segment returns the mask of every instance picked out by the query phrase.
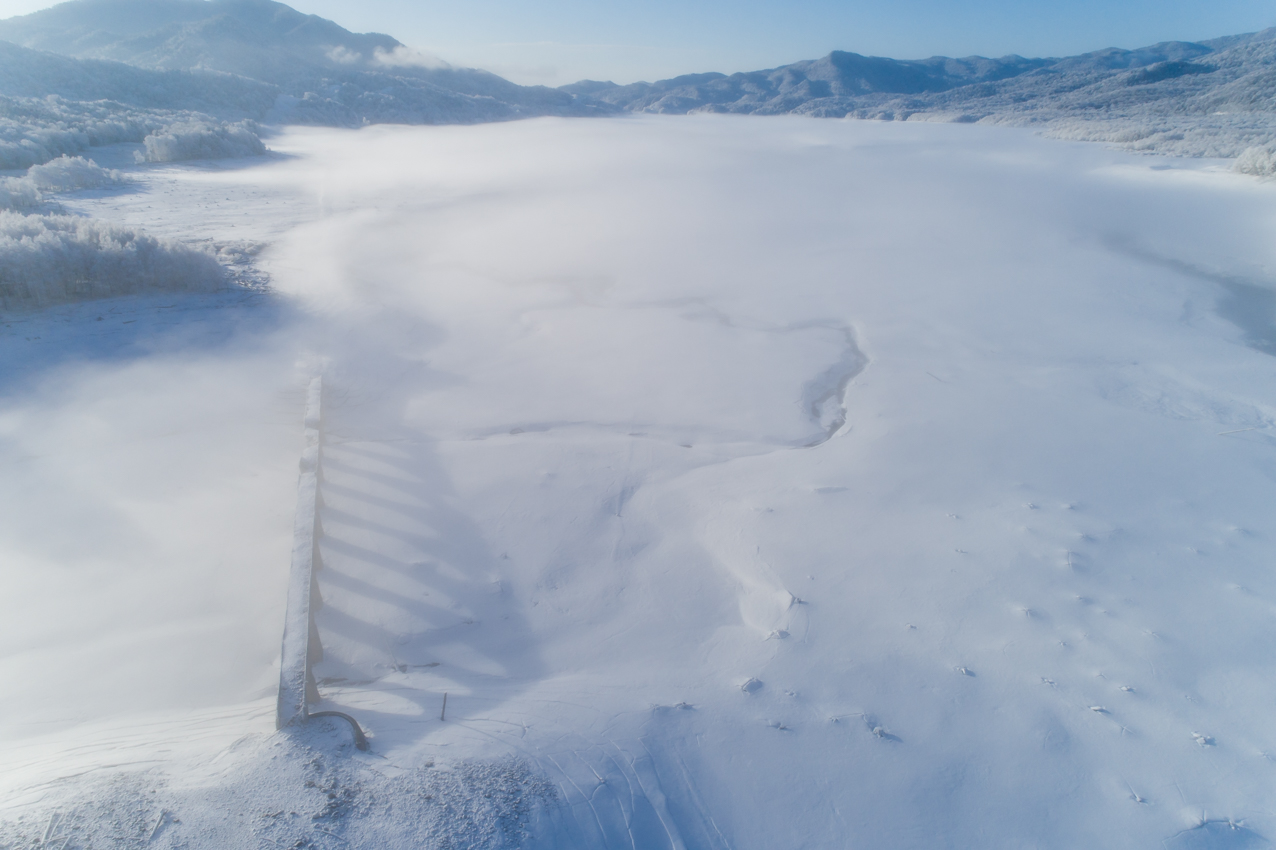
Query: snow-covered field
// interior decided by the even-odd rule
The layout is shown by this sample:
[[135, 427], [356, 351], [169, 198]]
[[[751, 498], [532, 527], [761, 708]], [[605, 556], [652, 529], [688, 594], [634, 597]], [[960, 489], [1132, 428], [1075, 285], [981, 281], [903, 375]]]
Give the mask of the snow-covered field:
[[[0, 844], [15, 846], [297, 847], [966, 848], [1241, 848], [1275, 838], [1276, 526], [1276, 188], [1209, 162], [1142, 157], [990, 127], [697, 116], [531, 121], [464, 127], [293, 130], [269, 140], [269, 162], [142, 166], [101, 158], [131, 182], [60, 198], [65, 209], [186, 241], [260, 243], [272, 290], [131, 297], [4, 315], [0, 331], [0, 822]], [[320, 691], [369, 730], [372, 752], [355, 752], [343, 726], [292, 739], [272, 731], [305, 382], [322, 370], [326, 388]]]

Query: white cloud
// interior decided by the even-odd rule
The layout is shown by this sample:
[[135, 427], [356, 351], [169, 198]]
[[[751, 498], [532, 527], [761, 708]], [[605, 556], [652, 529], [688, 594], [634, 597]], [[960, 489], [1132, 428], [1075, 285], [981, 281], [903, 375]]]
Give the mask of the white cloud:
[[328, 49], [325, 54], [329, 60], [342, 64], [355, 64], [363, 61], [363, 56], [357, 52], [350, 49], [342, 45], [337, 45]]
[[400, 44], [390, 52], [378, 47], [374, 53], [373, 63], [385, 67], [416, 67], [432, 69], [445, 69], [451, 67], [448, 63], [436, 56]]

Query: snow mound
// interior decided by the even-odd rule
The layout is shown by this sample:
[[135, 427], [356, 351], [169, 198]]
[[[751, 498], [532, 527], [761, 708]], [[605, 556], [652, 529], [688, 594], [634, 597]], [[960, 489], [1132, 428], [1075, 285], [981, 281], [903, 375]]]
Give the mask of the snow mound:
[[137, 162], [173, 162], [204, 159], [222, 159], [264, 155], [267, 151], [256, 132], [256, 125], [248, 120], [235, 123], [209, 123], [193, 121], [170, 124], [160, 132], [149, 135], [143, 140], [144, 150], [136, 153]]
[[0, 212], [0, 310], [155, 291], [209, 291], [224, 284], [222, 268], [211, 255], [176, 242], [96, 220], [60, 215], [24, 215], [10, 211]]

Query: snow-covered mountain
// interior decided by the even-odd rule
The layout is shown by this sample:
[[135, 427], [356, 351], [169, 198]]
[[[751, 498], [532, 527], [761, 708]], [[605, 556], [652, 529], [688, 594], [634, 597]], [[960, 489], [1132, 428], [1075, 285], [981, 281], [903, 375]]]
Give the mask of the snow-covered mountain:
[[602, 115], [628, 111], [682, 114], [699, 111], [1032, 125], [1061, 137], [1112, 142], [1132, 148], [1187, 155], [1234, 157], [1251, 147], [1268, 148], [1276, 137], [1276, 29], [1200, 42], [1168, 42], [1133, 50], [1110, 48], [1067, 58], [979, 57], [900, 60], [836, 51], [823, 58], [755, 72], [693, 74], [656, 82], [624, 85], [586, 80], [556, 89], [519, 86], [487, 71], [456, 67], [413, 50], [387, 34], [350, 32], [333, 22], [270, 0], [73, 0], [36, 13], [0, 21], [0, 39], [39, 53], [0, 50], [0, 95], [29, 98], [52, 94], [80, 102], [105, 98], [138, 107], [194, 110], [227, 121], [248, 117], [279, 123], [355, 126], [371, 123], [471, 123], [545, 115]]
[[261, 117], [276, 103], [279, 87], [240, 75], [195, 70], [149, 70], [113, 61], [79, 60], [0, 41], [0, 95], [10, 98], [43, 98], [53, 95], [65, 101], [113, 101], [118, 104], [141, 108], [194, 110], [231, 117]]
[[[365, 123], [466, 123], [541, 115], [573, 115], [615, 111], [607, 106], [584, 102], [569, 93], [541, 87], [522, 87], [483, 70], [453, 67], [413, 51], [388, 35], [353, 33], [326, 19], [301, 13], [281, 3], [264, 0], [75, 0], [39, 12], [0, 21], [0, 39], [28, 48], [80, 60], [107, 60], [157, 72], [198, 71], [237, 75], [273, 87], [272, 114], [263, 107], [255, 117], [294, 123], [353, 126]], [[17, 64], [49, 64], [53, 60], [23, 53]], [[16, 92], [0, 84], [0, 94], [30, 96], [33, 85]], [[222, 85], [222, 80], [208, 76], [201, 77], [211, 89]], [[80, 73], [97, 74], [104, 67], [96, 63]], [[127, 95], [113, 98], [133, 103]]]
[[[1061, 59], [1026, 59], [1015, 54], [997, 59], [933, 57], [925, 60], [900, 60], [835, 51], [820, 59], [803, 61], [769, 70], [730, 74], [712, 73], [687, 75], [661, 81], [620, 86], [607, 82], [583, 81], [562, 88], [633, 111], [679, 114], [695, 111], [770, 114], [793, 113], [827, 116], [890, 117], [893, 112], [915, 113], [968, 104], [982, 106], [984, 114], [1022, 99], [1025, 94], [1039, 99], [1098, 86], [1105, 91], [1116, 85], [1131, 87], [1196, 77], [1194, 89], [1211, 88], [1225, 79], [1231, 82], [1268, 64], [1276, 44], [1276, 28], [1265, 32], [1204, 43], [1169, 42], [1134, 50], [1113, 48]], [[1165, 96], [1183, 85], [1153, 88], [1154, 96]], [[1225, 68], [1221, 76], [1200, 77]]]
[[37, 49], [83, 58], [109, 59], [153, 68], [209, 67], [264, 79], [278, 78], [296, 70], [296, 64], [323, 65], [327, 54], [339, 50], [370, 58], [376, 50], [389, 52], [403, 46], [389, 35], [352, 33], [332, 22], [268, 0], [80, 0], [0, 22], [2, 38]]
[[1276, 123], [1276, 28], [1261, 32], [1196, 43], [1168, 42], [1134, 50], [1112, 48], [1061, 59], [1027, 59], [1014, 55], [996, 59], [935, 57], [915, 62], [836, 51], [823, 58], [767, 70], [727, 75], [718, 73], [688, 75], [662, 81], [621, 86], [606, 82], [582, 81], [562, 88], [576, 95], [630, 111], [675, 114], [714, 112], [775, 115], [789, 113], [833, 117], [1029, 124], [1043, 124], [1055, 135], [1111, 141], [1168, 152], [1233, 157], [1246, 147], [1272, 139]]

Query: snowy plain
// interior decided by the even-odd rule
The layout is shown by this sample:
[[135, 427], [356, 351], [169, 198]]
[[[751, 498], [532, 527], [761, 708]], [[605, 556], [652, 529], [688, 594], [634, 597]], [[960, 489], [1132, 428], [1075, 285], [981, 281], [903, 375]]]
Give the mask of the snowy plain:
[[267, 798], [302, 759], [271, 727], [304, 387], [321, 370], [326, 388], [320, 691], [369, 730], [372, 753], [355, 753], [338, 729], [314, 743], [331, 763], [387, 782], [427, 767], [470, 782], [476, 767], [514, 756], [552, 787], [510, 827], [464, 839], [472, 846], [756, 848], [1248, 847], [1276, 837], [1273, 646], [1276, 461], [1276, 188], [1214, 162], [1141, 156], [994, 127], [699, 115], [410, 128], [292, 129], [268, 140], [269, 160], [136, 166], [126, 145], [98, 162], [125, 172], [125, 185], [60, 197], [66, 210], [186, 241], [253, 244], [269, 288], [111, 299], [4, 316], [0, 326], [0, 530], [1, 816], [12, 840], [46, 847], [81, 812], [128, 796], [140, 830], [116, 846], [380, 846], [450, 846], [446, 823], [416, 839], [368, 807], [287, 821]]

